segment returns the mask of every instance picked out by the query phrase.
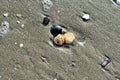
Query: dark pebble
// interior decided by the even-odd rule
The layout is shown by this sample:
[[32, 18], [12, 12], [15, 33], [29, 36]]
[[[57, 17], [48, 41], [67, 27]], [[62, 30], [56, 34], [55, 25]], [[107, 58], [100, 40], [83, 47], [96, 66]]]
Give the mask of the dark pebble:
[[51, 34], [55, 37], [59, 34], [62, 34], [62, 28], [56, 27], [52, 27], [50, 30]]
[[44, 17], [42, 25], [43, 24], [45, 26], [49, 24], [50, 20], [51, 19], [47, 16], [48, 17]]

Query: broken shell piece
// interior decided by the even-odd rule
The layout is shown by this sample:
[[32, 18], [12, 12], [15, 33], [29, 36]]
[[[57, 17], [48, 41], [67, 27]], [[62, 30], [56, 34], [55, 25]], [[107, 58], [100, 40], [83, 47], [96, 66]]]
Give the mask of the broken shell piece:
[[42, 24], [45, 26], [49, 24], [50, 20], [50, 17], [46, 16], [47, 17], [44, 17]]
[[82, 18], [84, 21], [88, 21], [90, 19], [90, 15], [88, 14], [84, 14], [82, 17]]
[[16, 17], [21, 18], [22, 15], [20, 14], [16, 14]]
[[4, 17], [8, 17], [8, 13], [4, 13], [3, 15]]
[[60, 46], [62, 46], [65, 42], [65, 41], [64, 37], [60, 34], [58, 34], [54, 39], [54, 43]]
[[103, 68], [107, 66], [108, 64], [109, 62], [110, 64], [111, 59], [107, 56], [106, 56], [102, 64], [101, 65]]
[[23, 25], [22, 23], [21, 28], [24, 28], [24, 24]]
[[17, 21], [17, 24], [20, 24], [20, 21]]
[[21, 48], [24, 46], [23, 43], [20, 43], [19, 46]]
[[70, 32], [66, 32], [63, 36], [65, 40], [66, 43], [69, 44], [73, 42], [75, 38], [74, 34]]

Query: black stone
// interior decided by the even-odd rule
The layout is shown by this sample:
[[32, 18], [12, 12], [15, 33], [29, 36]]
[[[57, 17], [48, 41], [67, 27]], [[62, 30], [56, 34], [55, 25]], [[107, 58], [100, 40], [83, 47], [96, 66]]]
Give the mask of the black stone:
[[58, 34], [62, 34], [62, 28], [56, 27], [52, 27], [50, 30], [51, 33], [54, 37], [58, 35]]
[[42, 24], [45, 26], [49, 24], [50, 20], [50, 18], [48, 17], [44, 17]]

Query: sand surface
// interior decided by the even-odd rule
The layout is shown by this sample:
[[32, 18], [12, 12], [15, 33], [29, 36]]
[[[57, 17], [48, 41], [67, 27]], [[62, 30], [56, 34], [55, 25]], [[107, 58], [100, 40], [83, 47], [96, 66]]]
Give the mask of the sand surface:
[[[52, 0], [53, 6], [46, 12], [43, 11], [41, 0], [0, 0], [0, 24], [4, 21], [8, 21], [10, 25], [10, 30], [5, 36], [0, 39], [0, 80], [55, 80], [55, 74], [57, 74], [57, 80], [117, 80], [116, 76], [120, 78], [120, 7], [113, 4], [111, 0]], [[49, 31], [52, 25], [60, 25], [64, 27], [68, 31], [72, 32], [76, 38], [72, 45], [64, 47], [56, 47], [53, 45], [51, 40], [52, 36]], [[111, 58], [111, 61], [104, 70], [100, 65], [103, 61], [105, 54]], [[44, 15], [49, 15], [51, 19], [51, 23], [47, 26], [43, 26], [42, 23]], [[81, 18], [84, 12], [88, 13], [90, 16], [90, 21], [84, 22]], [[17, 18], [16, 16], [17, 12], [23, 16], [21, 18]], [[23, 43], [24, 45], [21, 49], [19, 46], [20, 43]], [[3, 16], [4, 13], [9, 13], [8, 17]], [[82, 43], [82, 38], [85, 37], [85, 42]], [[21, 28], [21, 24], [25, 24], [24, 28]], [[20, 21], [21, 23], [17, 25], [16, 21]], [[71, 66], [72, 63], [75, 66]]]

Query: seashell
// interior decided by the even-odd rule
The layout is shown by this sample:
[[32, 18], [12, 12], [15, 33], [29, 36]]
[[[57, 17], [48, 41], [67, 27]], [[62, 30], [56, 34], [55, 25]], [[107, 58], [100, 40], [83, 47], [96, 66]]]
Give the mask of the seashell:
[[3, 15], [4, 17], [8, 17], [8, 13], [4, 13]]
[[61, 46], [65, 43], [65, 39], [64, 39], [63, 35], [59, 34], [54, 38], [54, 43], [60, 46]]
[[50, 20], [50, 18], [48, 17], [44, 17], [42, 24], [45, 26], [49, 24]]
[[66, 32], [63, 36], [65, 40], [65, 42], [69, 44], [73, 42], [75, 38], [74, 34], [70, 32]]
[[16, 17], [21, 18], [23, 16], [20, 14], [16, 14]]
[[84, 14], [82, 17], [83, 21], [88, 21], [90, 19], [90, 15], [88, 14]]
[[63, 28], [59, 27], [55, 26], [57, 27], [52, 27], [50, 30], [51, 34], [55, 37], [59, 34], [62, 34], [62, 29]]

